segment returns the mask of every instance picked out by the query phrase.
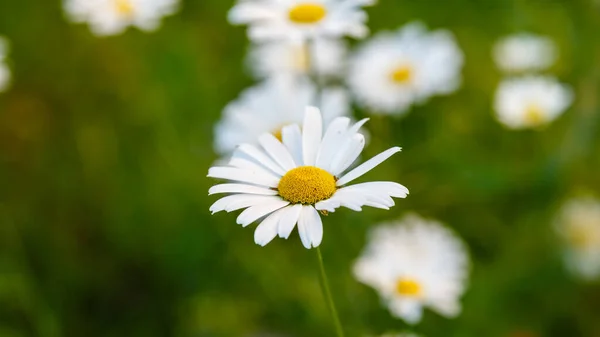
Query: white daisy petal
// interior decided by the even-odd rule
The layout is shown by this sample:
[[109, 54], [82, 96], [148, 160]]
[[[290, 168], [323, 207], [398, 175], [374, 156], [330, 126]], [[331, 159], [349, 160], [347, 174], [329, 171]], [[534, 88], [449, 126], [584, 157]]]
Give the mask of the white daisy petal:
[[303, 159], [304, 165], [310, 166], [314, 166], [321, 142], [322, 132], [322, 118], [319, 109], [315, 107], [307, 107], [306, 109], [303, 127], [302, 141], [303, 155]]
[[379, 154], [355, 168], [340, 178], [337, 182], [337, 186], [342, 186], [363, 175], [386, 160], [394, 154], [401, 151], [401, 147], [393, 147]]
[[359, 134], [354, 134], [352, 138], [346, 142], [342, 148], [337, 150], [338, 152], [331, 164], [330, 168], [330, 172], [336, 176], [337, 176], [349, 167], [358, 157], [364, 148], [365, 144], [365, 139], [363, 135]]
[[287, 148], [291, 154], [297, 166], [303, 166], [304, 164], [302, 150], [302, 136], [300, 128], [298, 124], [292, 124], [282, 128], [282, 139], [283, 143]]
[[242, 152], [247, 154], [274, 172], [280, 175], [284, 175], [286, 171], [278, 164], [269, 158], [267, 154], [266, 154], [261, 150], [254, 146], [249, 144], [241, 144], [238, 149]]
[[345, 135], [351, 119], [345, 117], [341, 117], [333, 120], [327, 129], [323, 138], [316, 162], [316, 166], [328, 171], [329, 171], [331, 162], [334, 155], [339, 149], [340, 144]]
[[245, 227], [256, 220], [281, 208], [287, 206], [290, 202], [277, 198], [279, 199], [270, 201], [260, 204], [252, 206], [244, 210], [237, 218], [236, 222], [244, 227]]
[[213, 167], [209, 169], [208, 177], [213, 178], [226, 179], [236, 181], [243, 182], [260, 185], [268, 187], [278, 187], [279, 180], [258, 170], [243, 169], [231, 167]]
[[294, 160], [289, 152], [284, 145], [280, 142], [271, 134], [264, 134], [259, 137], [259, 142], [265, 150], [281, 167], [287, 171], [292, 169], [297, 166]]
[[300, 213], [303, 207], [301, 204], [296, 204], [291, 206], [287, 207], [285, 212], [280, 219], [278, 226], [278, 236], [281, 238], [287, 239], [290, 235], [299, 219]]
[[311, 216], [310, 214], [312, 206], [302, 206], [302, 210], [300, 211], [300, 215], [298, 218], [298, 233], [300, 236], [300, 241], [302, 241], [302, 245], [307, 249], [312, 249], [312, 244], [310, 231], [312, 227], [309, 223]]
[[225, 193], [242, 193], [246, 194], [269, 195], [276, 195], [279, 193], [275, 190], [246, 184], [221, 184], [213, 186], [209, 190], [209, 195]]
[[260, 195], [240, 194], [236, 194], [234, 195], [226, 196], [216, 201], [209, 209], [213, 214], [225, 210], [223, 211], [229, 212], [259, 204], [271, 201], [281, 200], [276, 196], [264, 196]]
[[254, 235], [255, 243], [261, 246], [264, 246], [273, 240], [277, 236], [278, 230], [278, 224], [282, 217], [286, 214], [287, 207], [276, 211], [271, 214], [262, 221], [258, 226], [255, 231]]
[[306, 223], [309, 228], [309, 232], [311, 244], [313, 248], [317, 247], [321, 244], [323, 235], [323, 231], [322, 220], [316, 209], [312, 206], [304, 207], [304, 209], [308, 209], [308, 211], [304, 211], [307, 213], [305, 219], [308, 222]]

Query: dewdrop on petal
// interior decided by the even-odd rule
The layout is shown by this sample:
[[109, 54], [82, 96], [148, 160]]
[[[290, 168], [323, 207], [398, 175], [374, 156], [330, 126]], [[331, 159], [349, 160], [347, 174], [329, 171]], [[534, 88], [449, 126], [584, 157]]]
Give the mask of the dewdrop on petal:
[[336, 77], [341, 76], [345, 66], [345, 59], [347, 50], [345, 42], [340, 39], [334, 39], [320, 38], [312, 41], [309, 45], [292, 41], [285, 41], [257, 44], [252, 46], [247, 59], [247, 63], [253, 74], [259, 78], [266, 78], [282, 74], [293, 75], [316, 75], [320, 77]]
[[569, 200], [561, 209], [556, 220], [555, 228], [564, 245], [564, 259], [569, 270], [575, 275], [585, 280], [592, 280], [600, 278], [600, 200], [590, 197]]
[[423, 308], [428, 307], [446, 317], [456, 317], [461, 311], [460, 299], [466, 288], [470, 264], [466, 247], [454, 233], [437, 222], [421, 218], [415, 215], [409, 215], [398, 221], [382, 224], [372, 231], [366, 248], [354, 265], [354, 275], [359, 281], [372, 287], [377, 291], [385, 304], [393, 315], [411, 324], [415, 324], [421, 320]]
[[379, 33], [361, 46], [349, 62], [348, 86], [356, 97], [357, 102], [372, 113], [398, 115], [406, 113], [412, 105], [423, 103], [433, 96], [450, 94], [459, 88], [461, 81], [461, 72], [464, 61], [464, 57], [451, 32], [444, 30], [428, 32], [425, 26], [417, 21], [405, 26], [396, 32], [387, 32]]
[[9, 49], [9, 45], [7, 40], [0, 36], [0, 92], [6, 91], [10, 84], [12, 75], [10, 70], [8, 66], [5, 62]]
[[325, 37], [330, 38], [347, 36], [361, 38], [367, 36], [368, 30], [366, 26], [367, 16], [362, 7], [374, 4], [376, 0], [255, 0], [251, 1], [239, 0], [235, 6], [231, 9], [228, 16], [231, 24], [247, 24], [249, 38], [257, 42], [272, 40], [282, 40], [303, 41], [310, 39]]
[[349, 184], [401, 150], [397, 147], [391, 148], [348, 171], [363, 149], [366, 140], [358, 131], [366, 119], [352, 125], [347, 117], [337, 117], [324, 129], [320, 110], [314, 107], [307, 107], [302, 127], [294, 124], [283, 127], [280, 142], [272, 133], [264, 133], [258, 139], [259, 146], [244, 143], [236, 149], [227, 166], [209, 168], [208, 177], [228, 180], [228, 183], [216, 185], [209, 190], [209, 194], [230, 194], [215, 202], [209, 209], [213, 214], [222, 211], [232, 212], [241, 209], [246, 209], [237, 217], [237, 223], [245, 227], [255, 221], [260, 220], [254, 236], [256, 243], [264, 247], [277, 236], [287, 239], [297, 224], [298, 231], [302, 244], [308, 249], [319, 246], [323, 237], [323, 227], [320, 213], [333, 212], [341, 206], [360, 212], [363, 206], [387, 209], [395, 205], [393, 198], [405, 198], [408, 194], [407, 188], [394, 182], [383, 181]]
[[514, 129], [535, 128], [543, 126], [551, 122], [560, 116], [573, 103], [573, 93], [570, 87], [559, 82], [555, 78], [547, 76], [525, 76], [527, 77], [508, 78], [500, 83], [495, 95], [494, 106], [497, 119], [503, 124], [509, 128]]
[[160, 25], [163, 17], [174, 14], [178, 10], [179, 4], [179, 0], [64, 0], [64, 9], [68, 18], [72, 21], [78, 23], [84, 22], [88, 23], [92, 32], [98, 36], [104, 36], [120, 34], [129, 26], [134, 26], [144, 31], [152, 31], [157, 29]]
[[526, 72], [536, 72], [544, 70], [553, 65], [557, 58], [557, 49], [553, 41], [549, 38], [529, 33], [519, 33], [504, 38], [497, 42], [493, 49], [493, 56], [497, 66], [501, 70], [505, 72], [519, 73]]
[[216, 152], [222, 155], [229, 155], [239, 144], [246, 143], [256, 145], [260, 135], [266, 132], [272, 133], [275, 137], [281, 140], [282, 127], [292, 124], [302, 124], [306, 106], [313, 105], [320, 101], [325, 125], [331, 122], [334, 118], [349, 115], [350, 103], [345, 90], [338, 88], [325, 88], [319, 98], [318, 90], [308, 79], [289, 76], [276, 76], [244, 91], [237, 99], [226, 106], [221, 119], [215, 126], [215, 138], [214, 145]]

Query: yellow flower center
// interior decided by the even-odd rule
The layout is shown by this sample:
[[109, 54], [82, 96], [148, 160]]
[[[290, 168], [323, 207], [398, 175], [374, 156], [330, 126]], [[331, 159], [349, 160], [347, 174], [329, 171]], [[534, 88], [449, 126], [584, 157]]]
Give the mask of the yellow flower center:
[[405, 84], [411, 81], [413, 77], [413, 70], [411, 66], [407, 65], [403, 65], [398, 67], [391, 73], [391, 77], [392, 81], [398, 84]]
[[132, 0], [114, 0], [114, 2], [115, 8], [118, 14], [125, 16], [130, 16], [132, 15], [134, 11], [134, 7], [131, 1]]
[[301, 166], [287, 172], [280, 180], [278, 187], [279, 195], [284, 199], [295, 204], [314, 204], [320, 201], [330, 198], [336, 191], [336, 178], [328, 172], [317, 167], [309, 166]]
[[404, 278], [397, 281], [396, 288], [397, 293], [404, 296], [410, 296], [415, 297], [420, 295], [421, 293], [421, 285], [417, 282], [411, 279], [406, 279]]
[[282, 142], [282, 128], [279, 128], [275, 130], [270, 133], [281, 142]]
[[546, 120], [544, 112], [539, 105], [535, 104], [531, 104], [526, 108], [524, 118], [526, 123], [531, 126], [538, 126], [544, 123]]
[[296, 23], [303, 24], [311, 24], [316, 23], [322, 20], [327, 14], [327, 10], [323, 5], [315, 3], [301, 3], [290, 9], [289, 14], [290, 20]]

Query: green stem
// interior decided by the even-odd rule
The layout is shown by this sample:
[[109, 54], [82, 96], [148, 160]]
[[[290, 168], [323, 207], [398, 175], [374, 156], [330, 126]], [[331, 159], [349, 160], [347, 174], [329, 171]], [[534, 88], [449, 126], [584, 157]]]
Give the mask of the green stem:
[[319, 264], [321, 285], [323, 296], [327, 303], [332, 316], [334, 321], [335, 330], [338, 337], [344, 337], [343, 329], [331, 293], [327, 276], [325, 270], [323, 259], [320, 247], [317, 247], [316, 250]]

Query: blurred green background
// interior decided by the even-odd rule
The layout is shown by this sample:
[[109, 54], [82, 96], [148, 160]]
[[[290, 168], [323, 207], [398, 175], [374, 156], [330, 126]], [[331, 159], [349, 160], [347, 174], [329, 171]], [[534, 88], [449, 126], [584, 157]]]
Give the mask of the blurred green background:
[[[0, 0], [0, 33], [11, 41], [10, 64], [15, 78], [11, 90], [0, 95], [0, 337], [167, 336], [189, 337], [220, 336], [332, 336], [331, 321], [319, 288], [316, 252], [303, 249], [296, 234], [289, 240], [275, 240], [263, 249], [253, 243], [253, 226], [243, 229], [235, 224], [235, 214], [209, 215], [208, 206], [217, 199], [206, 194], [213, 181], [205, 176], [216, 156], [212, 150], [213, 126], [224, 106], [254, 82], [247, 74], [243, 61], [249, 43], [242, 27], [230, 27], [225, 18], [233, 0], [186, 0], [179, 13], [164, 20], [161, 30], [147, 35], [133, 28], [117, 37], [96, 38], [86, 26], [67, 23], [58, 0]], [[600, 337], [600, 283], [581, 283], [566, 273], [550, 221], [564, 199], [581, 191], [600, 193], [600, 6], [589, 0], [384, 0], [368, 10], [372, 31], [393, 29], [418, 18], [433, 28], [451, 28], [466, 55], [463, 88], [455, 95], [433, 99], [404, 118], [374, 117], [367, 127], [375, 137], [366, 151], [367, 158], [396, 143], [405, 150], [380, 167], [376, 176], [406, 184], [412, 194], [389, 212], [367, 208], [361, 214], [344, 209], [326, 218], [322, 248], [338, 310], [350, 337], [406, 329], [405, 323], [390, 316], [373, 290], [353, 280], [350, 267], [364, 246], [366, 232], [377, 222], [397, 218], [411, 210], [441, 220], [456, 230], [470, 246], [473, 262], [470, 287], [463, 301], [463, 315], [450, 321], [429, 311], [414, 331], [430, 337], [510, 336]], [[493, 119], [491, 97], [501, 76], [491, 62], [491, 47], [497, 38], [523, 29], [552, 37], [559, 46], [561, 59], [551, 72], [576, 89], [576, 103], [564, 116], [542, 131], [509, 132]]]

